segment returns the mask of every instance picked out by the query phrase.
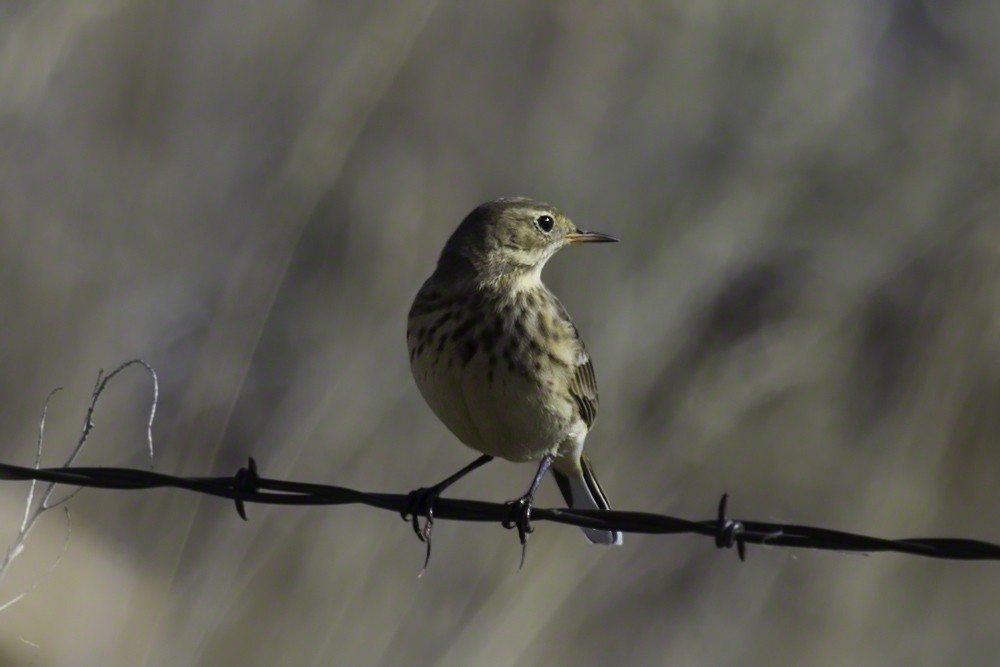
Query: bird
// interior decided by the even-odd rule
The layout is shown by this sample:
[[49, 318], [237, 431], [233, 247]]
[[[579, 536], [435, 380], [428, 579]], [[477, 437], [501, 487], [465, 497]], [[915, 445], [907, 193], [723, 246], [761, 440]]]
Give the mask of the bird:
[[[453, 483], [497, 457], [514, 462], [539, 461], [537, 471], [526, 494], [508, 503], [510, 517], [503, 526], [518, 529], [522, 548], [522, 567], [534, 494], [550, 468], [569, 508], [607, 510], [611, 508], [583, 446], [595, 421], [599, 403], [594, 367], [577, 329], [562, 303], [541, 281], [542, 268], [557, 251], [571, 244], [618, 242], [609, 234], [580, 230], [565, 214], [550, 204], [518, 196], [491, 200], [476, 207], [464, 218], [446, 242], [435, 269], [417, 293], [408, 315], [407, 339], [411, 369], [416, 385], [433, 412], [461, 442], [482, 456], [438, 484], [413, 491], [402, 514], [428, 548], [425, 569], [429, 560], [434, 501]], [[620, 531], [582, 528], [589, 542], [602, 545], [621, 545]], [[421, 528], [418, 518], [422, 513], [427, 518]]]

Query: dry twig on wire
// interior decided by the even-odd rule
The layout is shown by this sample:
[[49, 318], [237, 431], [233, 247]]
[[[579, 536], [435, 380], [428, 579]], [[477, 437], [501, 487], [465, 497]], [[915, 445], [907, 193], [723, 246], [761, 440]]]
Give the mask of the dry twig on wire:
[[[69, 509], [65, 506], [84, 486], [78, 487], [59, 500], [51, 501], [57, 482], [51, 481], [41, 490], [39, 501], [35, 502], [37, 483], [42, 478], [32, 478], [26, 498], [23, 518], [14, 540], [0, 563], [0, 582], [5, 577], [14, 562], [24, 551], [26, 540], [40, 518], [48, 511], [62, 506], [66, 517], [66, 531], [62, 550], [46, 571], [50, 574], [67, 550], [71, 534]], [[142, 366], [151, 377], [153, 392], [147, 428], [147, 438], [151, 468], [153, 463], [152, 427], [157, 406], [159, 390], [156, 372], [150, 364], [141, 360], [132, 360], [122, 364], [106, 375], [100, 369], [76, 445], [60, 469], [68, 469], [84, 450], [94, 426], [93, 418], [99, 401], [110, 381], [121, 372], [132, 366]], [[23, 469], [40, 471], [47, 414], [51, 400], [62, 388], [56, 388], [47, 396], [40, 416], [34, 468]], [[29, 589], [0, 604], [0, 613], [17, 603], [40, 584], [37, 580]]]

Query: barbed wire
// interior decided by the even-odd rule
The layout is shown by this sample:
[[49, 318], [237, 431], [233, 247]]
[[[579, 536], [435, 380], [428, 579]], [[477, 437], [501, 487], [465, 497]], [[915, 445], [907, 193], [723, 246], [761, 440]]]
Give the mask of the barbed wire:
[[[1000, 560], [1000, 545], [972, 539], [942, 538], [887, 539], [816, 527], [749, 520], [734, 520], [727, 516], [727, 495], [722, 495], [715, 518], [695, 521], [653, 513], [611, 510], [583, 510], [533, 507], [531, 511], [531, 521], [547, 521], [592, 529], [647, 534], [693, 534], [712, 538], [718, 548], [736, 548], [742, 560], [748, 544], [864, 553], [891, 552], [941, 559], [970, 560]], [[37, 480], [74, 486], [121, 490], [175, 488], [233, 500], [240, 517], [247, 519], [245, 503], [306, 506], [363, 505], [402, 514], [413, 509], [410, 494], [372, 493], [338, 486], [271, 479], [259, 475], [253, 458], [234, 475], [215, 477], [181, 477], [140, 469], [103, 467], [30, 468], [0, 463], [0, 480]], [[507, 504], [463, 499], [438, 498], [433, 505], [433, 518], [463, 521], [505, 523], [511, 514]]]
[[[533, 531], [529, 522], [547, 521], [591, 529], [646, 534], [693, 534], [712, 538], [718, 548], [735, 548], [741, 560], [745, 560], [747, 544], [865, 553], [891, 552], [943, 559], [968, 560], [1000, 560], [1000, 545], [972, 539], [932, 538], [887, 539], [815, 527], [728, 518], [728, 495], [722, 496], [713, 519], [694, 521], [666, 515], [627, 511], [529, 507], [518, 521], [511, 518], [517, 504], [434, 497], [424, 495], [433, 489], [419, 489], [406, 494], [374, 493], [330, 485], [261, 478], [254, 458], [232, 476], [208, 477], [180, 477], [154, 471], [152, 427], [159, 397], [158, 378], [152, 366], [139, 358], [120, 365], [110, 373], [99, 372], [75, 447], [60, 467], [40, 467], [48, 402], [58, 389], [49, 394], [41, 413], [34, 468], [0, 463], [0, 481], [31, 481], [23, 520], [15, 540], [0, 564], [0, 580], [23, 549], [28, 534], [43, 513], [65, 504], [83, 488], [130, 490], [175, 488], [232, 500], [240, 517], [247, 520], [246, 503], [307, 506], [364, 505], [397, 513], [411, 522], [418, 537], [426, 543], [425, 570], [431, 556], [431, 526], [434, 519], [498, 523], [507, 528], [517, 528], [522, 546], [521, 563], [523, 567], [527, 534]], [[146, 432], [151, 469], [73, 466], [94, 427], [93, 418], [100, 399], [112, 378], [134, 365], [145, 370], [151, 379], [152, 393]], [[58, 502], [51, 500], [56, 484], [76, 487]], [[38, 504], [32, 504], [37, 482], [47, 482]], [[23, 593], [0, 607], [0, 612], [23, 597]], [[418, 517], [424, 517], [424, 527], [418, 526]]]

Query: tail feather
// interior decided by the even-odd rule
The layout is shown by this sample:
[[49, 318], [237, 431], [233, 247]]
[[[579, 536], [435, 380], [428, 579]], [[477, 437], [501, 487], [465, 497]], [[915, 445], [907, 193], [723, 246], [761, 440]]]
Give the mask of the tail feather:
[[[568, 476], [554, 469], [554, 476], [562, 494], [568, 506], [574, 509], [592, 509], [607, 510], [611, 509], [610, 505], [594, 474], [592, 465], [587, 456], [581, 456], [581, 463], [582, 474], [578, 476]], [[609, 531], [587, 528], [581, 528], [590, 543], [605, 545], [621, 545], [623, 540], [621, 531]]]

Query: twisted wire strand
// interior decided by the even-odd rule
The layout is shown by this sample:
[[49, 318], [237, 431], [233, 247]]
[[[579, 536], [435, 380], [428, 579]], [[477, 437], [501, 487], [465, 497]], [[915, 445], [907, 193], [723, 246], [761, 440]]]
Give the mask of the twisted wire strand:
[[[1000, 545], [978, 540], [951, 538], [921, 538], [887, 539], [816, 527], [727, 518], [728, 497], [723, 495], [715, 519], [694, 521], [660, 514], [629, 511], [578, 510], [534, 507], [531, 514], [532, 521], [547, 521], [581, 527], [645, 534], [694, 534], [712, 538], [720, 549], [736, 547], [743, 560], [747, 544], [865, 553], [892, 552], [933, 558], [963, 560], [1000, 560]], [[81, 487], [126, 490], [175, 488], [233, 500], [241, 517], [246, 518], [245, 503], [308, 506], [348, 505], [358, 504], [398, 513], [410, 508], [408, 494], [366, 492], [338, 486], [272, 479], [258, 476], [256, 462], [251, 458], [248, 466], [239, 469], [235, 475], [215, 477], [180, 477], [142, 469], [99, 467], [32, 468], [0, 463], [0, 480], [37, 480]], [[441, 498], [434, 503], [434, 518], [450, 520], [503, 523], [510, 515], [506, 504], [461, 499]]]

